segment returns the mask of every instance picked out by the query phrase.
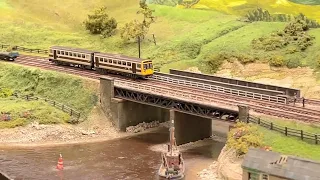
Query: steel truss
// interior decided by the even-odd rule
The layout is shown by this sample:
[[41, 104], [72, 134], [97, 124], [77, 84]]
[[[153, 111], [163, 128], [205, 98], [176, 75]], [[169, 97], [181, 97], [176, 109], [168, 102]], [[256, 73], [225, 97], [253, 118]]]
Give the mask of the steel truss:
[[234, 121], [238, 119], [238, 112], [233, 110], [220, 108], [198, 104], [172, 98], [141, 92], [136, 91], [118, 87], [114, 87], [114, 94], [115, 98], [119, 98], [139, 103], [151, 105], [163, 108], [169, 109], [173, 109], [177, 111], [202, 117], [209, 118], [224, 119], [230, 121]]

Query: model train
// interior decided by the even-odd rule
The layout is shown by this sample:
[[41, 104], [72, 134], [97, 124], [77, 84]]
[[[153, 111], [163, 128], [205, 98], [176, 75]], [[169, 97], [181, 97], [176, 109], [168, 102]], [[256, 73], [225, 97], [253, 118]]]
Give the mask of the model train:
[[80, 67], [79, 68], [96, 70], [98, 73], [103, 74], [109, 73], [114, 74], [118, 74], [135, 78], [145, 78], [153, 75], [154, 71], [153, 69], [153, 65], [151, 60], [145, 60], [138, 58], [130, 57], [122, 55], [106, 53], [76, 48], [56, 46], [52, 46], [49, 51], [49, 61], [53, 62], [58, 65], [64, 65]]
[[18, 56], [19, 58], [19, 53], [17, 52], [0, 52], [0, 60], [14, 61]]

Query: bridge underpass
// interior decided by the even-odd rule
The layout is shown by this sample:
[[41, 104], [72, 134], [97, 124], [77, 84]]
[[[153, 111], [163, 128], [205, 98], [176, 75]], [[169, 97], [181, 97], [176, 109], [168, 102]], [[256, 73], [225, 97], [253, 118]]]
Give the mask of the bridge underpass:
[[[115, 85], [113, 78], [104, 77], [100, 77], [100, 91], [101, 105], [104, 111], [112, 120], [115, 126], [121, 131], [125, 131], [126, 127], [133, 126], [143, 122], [149, 122], [157, 120], [160, 122], [164, 122], [169, 120], [169, 109], [174, 110], [176, 137], [177, 143], [178, 145], [206, 138], [212, 136], [212, 119], [227, 121], [233, 121], [244, 118], [246, 113], [242, 113], [240, 116], [238, 111], [211, 106], [207, 104], [201, 104], [201, 102], [189, 102], [186, 100], [179, 98], [169, 97], [165, 95], [147, 92], [142, 89], [137, 89], [123, 86]], [[239, 110], [244, 112], [241, 108]]]

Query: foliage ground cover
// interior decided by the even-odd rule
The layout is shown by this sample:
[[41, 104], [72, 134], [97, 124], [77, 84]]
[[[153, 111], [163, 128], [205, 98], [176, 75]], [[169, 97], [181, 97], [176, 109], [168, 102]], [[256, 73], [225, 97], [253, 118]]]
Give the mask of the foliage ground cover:
[[[229, 132], [228, 137], [227, 146], [236, 149], [239, 156], [240, 155], [245, 154], [248, 150], [249, 147], [263, 148], [264, 146], [271, 147], [272, 151], [279, 152], [283, 154], [296, 156], [320, 161], [319, 145], [310, 142], [306, 142], [294, 137], [288, 137], [283, 134], [264, 128], [254, 124], [237, 123], [236, 127]], [[278, 125], [286, 126], [292, 128], [301, 129], [305, 130], [309, 132], [318, 133], [320, 128], [308, 125], [304, 125], [301, 123], [296, 123], [277, 120], [275, 123]], [[295, 127], [299, 125], [299, 128]]]
[[41, 97], [50, 99], [64, 104], [73, 108], [78, 111], [83, 115], [87, 115], [91, 110], [97, 101], [97, 93], [93, 86], [87, 84], [87, 81], [73, 76], [67, 75], [61, 73], [42, 70], [35, 68], [27, 68], [16, 65], [9, 64], [0, 62], [0, 87], [3, 87], [15, 90], [23, 94], [33, 94]]
[[70, 117], [69, 115], [43, 101], [28, 101], [20, 99], [13, 97], [8, 97], [6, 98], [0, 98], [0, 111], [6, 113], [10, 113], [10, 120], [6, 121], [0, 120], [0, 128], [11, 128], [19, 126], [23, 126], [36, 120], [40, 124], [50, 124], [65, 123], [69, 121]]

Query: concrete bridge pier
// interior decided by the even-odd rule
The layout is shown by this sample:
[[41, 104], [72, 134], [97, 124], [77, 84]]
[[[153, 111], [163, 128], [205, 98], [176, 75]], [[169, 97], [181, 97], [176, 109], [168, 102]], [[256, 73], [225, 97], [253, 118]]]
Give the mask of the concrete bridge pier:
[[204, 139], [205, 138], [209, 138], [212, 134], [212, 120], [210, 119], [192, 115], [175, 111], [174, 110], [170, 110], [170, 121], [174, 119], [175, 136], [177, 145], [179, 145]]
[[147, 105], [133, 102], [121, 99], [115, 98], [114, 93], [114, 79], [107, 77], [100, 77], [100, 92], [101, 106], [105, 114], [109, 116], [119, 131], [125, 131], [127, 127], [136, 125], [143, 122], [151, 122], [157, 120], [161, 122], [168, 120], [168, 110]]

